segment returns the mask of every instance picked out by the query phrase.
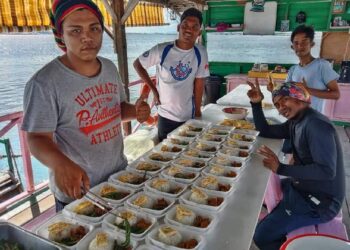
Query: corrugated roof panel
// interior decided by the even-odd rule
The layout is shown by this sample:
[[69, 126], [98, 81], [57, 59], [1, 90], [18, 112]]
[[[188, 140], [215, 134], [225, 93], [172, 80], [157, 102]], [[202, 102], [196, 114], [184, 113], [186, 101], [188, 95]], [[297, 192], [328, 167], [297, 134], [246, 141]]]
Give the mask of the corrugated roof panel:
[[[49, 29], [50, 25], [49, 12], [52, 4], [52, 0], [0, 0], [0, 32], [7, 31], [26, 31], [42, 29]], [[126, 26], [141, 26], [160, 25], [164, 25], [163, 10], [163, 6], [158, 4], [140, 2], [126, 21]], [[105, 7], [102, 0], [93, 0], [98, 6], [104, 16], [105, 25], [112, 26], [112, 19]], [[125, 5], [128, 3], [125, 0]]]

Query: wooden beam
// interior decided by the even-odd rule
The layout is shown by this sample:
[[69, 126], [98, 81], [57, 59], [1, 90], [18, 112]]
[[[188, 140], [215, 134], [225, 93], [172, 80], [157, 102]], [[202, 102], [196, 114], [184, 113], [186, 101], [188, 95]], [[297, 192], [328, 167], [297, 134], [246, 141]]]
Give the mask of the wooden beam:
[[[118, 67], [122, 82], [123, 82], [126, 95], [128, 101], [130, 101], [130, 95], [128, 86], [129, 82], [128, 74], [127, 49], [125, 26], [121, 21], [121, 19], [124, 14], [124, 0], [113, 0], [112, 4], [113, 10], [117, 18], [117, 22], [113, 22], [114, 38], [114, 45], [117, 53], [118, 59]], [[124, 135], [129, 135], [131, 132], [131, 124], [132, 123], [128, 122], [123, 124]]]
[[125, 24], [125, 23], [127, 19], [131, 14], [134, 9], [139, 2], [139, 0], [129, 0], [125, 10], [125, 12], [121, 19], [121, 23], [124, 24]]
[[111, 16], [113, 21], [116, 22], [117, 22], [117, 17], [113, 9], [110, 5], [108, 1], [109, 0], [102, 0], [103, 3], [107, 11]]

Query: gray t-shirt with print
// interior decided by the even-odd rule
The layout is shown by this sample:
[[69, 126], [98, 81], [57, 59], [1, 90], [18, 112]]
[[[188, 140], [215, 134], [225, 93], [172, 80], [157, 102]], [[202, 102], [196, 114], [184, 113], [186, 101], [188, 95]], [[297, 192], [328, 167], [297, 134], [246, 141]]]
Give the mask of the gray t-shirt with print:
[[[125, 168], [127, 164], [123, 151], [123, 139], [121, 129], [121, 103], [125, 101], [125, 92], [116, 66], [108, 59], [97, 57], [101, 63], [101, 71], [96, 77], [85, 77], [69, 69], [56, 58], [41, 69], [30, 79], [26, 86], [24, 96], [24, 115], [22, 129], [28, 132], [53, 132], [55, 142], [63, 153], [86, 171], [90, 179], [90, 185], [94, 186], [108, 179], [110, 175]], [[56, 198], [63, 202], [72, 202], [70, 198], [60, 191], [56, 185], [53, 173], [50, 169], [50, 187]]]

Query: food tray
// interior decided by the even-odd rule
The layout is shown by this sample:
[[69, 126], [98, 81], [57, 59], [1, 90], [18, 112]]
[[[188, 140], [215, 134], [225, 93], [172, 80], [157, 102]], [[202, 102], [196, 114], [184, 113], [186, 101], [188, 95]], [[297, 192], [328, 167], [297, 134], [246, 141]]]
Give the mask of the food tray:
[[[171, 153], [161, 152], [156, 152], [152, 151], [143, 155], [142, 160], [148, 161], [156, 163], [158, 163], [162, 164], [167, 165], [178, 156]], [[158, 154], [168, 160], [164, 161], [166, 160], [154, 160], [149, 157], [153, 154]]]
[[[164, 141], [160, 143], [153, 148], [153, 151], [156, 152], [166, 153], [170, 153], [174, 155], [178, 155], [184, 151], [184, 148], [167, 141]], [[172, 148], [176, 147], [180, 149], [182, 149], [178, 152], [164, 151], [163, 151], [160, 149], [164, 146], [168, 146], [166, 147]]]
[[[166, 178], [161, 178], [157, 177], [155, 178], [150, 180], [146, 182], [145, 187], [145, 191], [149, 191], [150, 193], [159, 194], [159, 195], [168, 197], [172, 198], [176, 198], [178, 197], [186, 191], [187, 185], [182, 183], [177, 182]], [[158, 179], [162, 179], [168, 181], [170, 185], [170, 189], [175, 189], [173, 188], [179, 187], [183, 189], [179, 192], [175, 194], [159, 191], [159, 190], [155, 188], [151, 185], [153, 181], [157, 180]]]
[[[176, 159], [172, 162], [172, 165], [176, 166], [183, 167], [187, 170], [189, 170], [199, 172], [205, 168], [208, 162], [201, 159], [196, 159], [185, 157], [180, 157]], [[182, 165], [181, 162], [182, 160], [186, 160], [198, 163], [202, 165], [204, 166], [202, 167], [191, 167], [186, 165]]]
[[[237, 180], [238, 180], [240, 171], [235, 169], [235, 168], [230, 167], [222, 166], [218, 164], [216, 164], [210, 163], [208, 167], [207, 167], [202, 171], [202, 175], [206, 176], [209, 175], [219, 177], [229, 182], [233, 182]], [[222, 167], [224, 170], [224, 175], [222, 175], [218, 175], [210, 172], [213, 166], [215, 166], [216, 165]], [[231, 177], [225, 176], [225, 173], [226, 174], [232, 171], [235, 172], [237, 174], [236, 177]]]
[[[127, 170], [129, 170], [135, 172], [136, 172], [142, 175], [146, 172], [146, 174], [150, 176], [154, 176], [160, 173], [167, 165], [165, 164], [160, 163], [146, 160], [143, 160], [139, 159], [141, 160], [136, 160], [131, 163], [127, 166]], [[142, 170], [138, 170], [137, 168], [138, 164], [142, 163], [143, 162], [150, 163], [156, 165], [160, 167], [160, 169], [152, 171], [148, 170], [149, 171]]]
[[228, 191], [222, 191], [210, 189], [206, 188], [201, 186], [200, 183], [202, 179], [208, 177], [208, 174], [207, 176], [203, 176], [198, 178], [193, 184], [193, 186], [203, 190], [205, 191], [209, 191], [214, 194], [225, 196], [225, 197], [231, 193], [234, 189], [235, 185], [235, 181], [229, 181], [224, 178], [212, 175], [209, 176], [216, 178], [219, 184], [227, 185], [231, 186], [230, 187]]
[[[91, 192], [95, 194], [105, 200], [113, 206], [118, 206], [123, 203], [123, 202], [134, 194], [135, 190], [131, 188], [129, 188], [125, 186], [119, 185], [109, 182], [104, 182], [90, 189], [90, 193]], [[118, 200], [111, 199], [103, 197], [100, 194], [101, 189], [106, 185], [109, 185], [117, 189], [118, 190], [125, 192], [129, 192], [130, 194], [123, 198]]]
[[[201, 151], [200, 151], [196, 149], [190, 148], [182, 153], [181, 156], [186, 156], [184, 157], [190, 158], [194, 160], [197, 160], [210, 161], [214, 154]], [[193, 151], [196, 154], [198, 154], [198, 156], [194, 156], [189, 154], [188, 155], [189, 151]]]
[[[250, 156], [249, 155], [249, 151], [241, 150], [242, 149], [228, 148], [223, 148], [218, 151], [217, 156], [221, 157], [225, 157], [227, 158], [236, 160], [241, 161], [246, 161], [248, 160]], [[241, 152], [243, 152], [247, 154], [247, 156], [239, 156], [240, 151]]]
[[211, 198], [220, 197], [218, 198], [223, 198], [223, 202], [218, 206], [212, 206], [205, 204], [200, 204], [193, 201], [189, 200], [189, 198], [191, 194], [191, 190], [187, 190], [181, 197], [180, 195], [180, 203], [185, 204], [196, 207], [202, 209], [216, 212], [221, 211], [221, 210], [226, 204], [226, 200], [224, 196], [225, 195], [220, 194], [212, 193], [214, 192], [208, 190], [204, 190], [204, 191], [208, 196], [209, 200]]
[[[215, 154], [216, 152], [220, 147], [220, 143], [215, 143], [204, 141], [197, 141], [190, 145], [191, 150], [192, 149], [195, 149], [206, 153]], [[202, 146], [206, 147], [204, 148], [208, 147], [208, 150], [203, 148]]]
[[124, 174], [131, 173], [136, 175], [140, 177], [142, 177], [145, 175], [134, 171], [127, 170], [123, 170], [118, 172], [117, 173], [110, 176], [108, 180], [110, 182], [118, 184], [124, 186], [126, 186], [133, 189], [137, 190], [141, 189], [146, 181], [151, 178], [150, 176], [146, 176], [146, 180], [140, 184], [134, 184], [122, 182], [118, 179], [118, 177]]
[[216, 135], [224, 136], [228, 136], [229, 134], [234, 128], [230, 127], [223, 126], [217, 125], [213, 125], [211, 126], [205, 130], [205, 133]]
[[[214, 164], [220, 165], [223, 166], [228, 167], [237, 171], [239, 171], [243, 170], [247, 162], [241, 159], [230, 159], [232, 158], [225, 156], [221, 156], [223, 157], [214, 157], [209, 163], [209, 165]], [[235, 164], [241, 164], [241, 166], [235, 166]]]
[[162, 176], [168, 179], [173, 180], [177, 182], [183, 183], [186, 184], [190, 184], [194, 182], [199, 176], [200, 175], [198, 171], [195, 171], [187, 170], [187, 168], [183, 167], [179, 167], [183, 170], [180, 172], [187, 173], [191, 173], [195, 174], [195, 177], [191, 179], [179, 178], [177, 178], [168, 174], [169, 168], [166, 169], [161, 172], [161, 176]]

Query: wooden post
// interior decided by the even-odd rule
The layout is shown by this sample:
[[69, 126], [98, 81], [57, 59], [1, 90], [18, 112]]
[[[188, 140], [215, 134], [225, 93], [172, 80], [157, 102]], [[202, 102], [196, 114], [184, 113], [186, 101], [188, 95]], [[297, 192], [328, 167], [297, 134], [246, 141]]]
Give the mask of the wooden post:
[[[113, 11], [115, 12], [117, 20], [113, 22], [114, 38], [114, 44], [115, 48], [118, 58], [118, 67], [120, 75], [124, 85], [125, 92], [127, 97], [127, 101], [130, 101], [130, 95], [128, 86], [129, 82], [128, 74], [127, 51], [126, 36], [125, 29], [125, 25], [121, 21], [124, 14], [124, 0], [113, 0]], [[129, 135], [131, 132], [131, 122], [124, 122], [123, 125], [124, 135]]]

